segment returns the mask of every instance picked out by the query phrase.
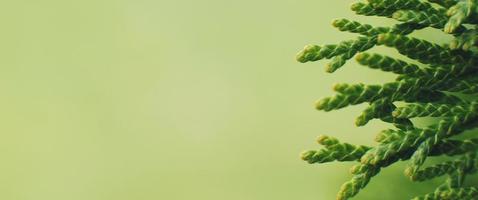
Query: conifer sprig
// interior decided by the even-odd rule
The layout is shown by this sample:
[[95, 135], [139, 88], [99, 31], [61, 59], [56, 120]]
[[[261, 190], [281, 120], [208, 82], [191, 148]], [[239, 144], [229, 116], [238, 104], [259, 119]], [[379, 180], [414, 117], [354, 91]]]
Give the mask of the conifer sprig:
[[[350, 170], [353, 176], [351, 180], [343, 184], [337, 196], [337, 200], [345, 200], [355, 196], [384, 168], [400, 160], [409, 160], [404, 173], [413, 181], [423, 181], [442, 176], [448, 177], [444, 183], [434, 191], [413, 199], [420, 200], [435, 200], [478, 199], [478, 187], [464, 187], [465, 177], [478, 171], [478, 138], [458, 139], [452, 138], [478, 126], [478, 102], [462, 98], [463, 94], [473, 94], [478, 94], [478, 20], [478, 0], [368, 0], [351, 4], [351, 9], [358, 15], [387, 17], [397, 20], [397, 24], [390, 27], [378, 27], [346, 19], [336, 19], [332, 25], [341, 31], [359, 34], [359, 38], [337, 44], [321, 45], [307, 45], [297, 56], [297, 60], [302, 63], [318, 61], [324, 59], [333, 59], [327, 66], [326, 71], [331, 73], [343, 67], [353, 56], [359, 64], [374, 69], [397, 74], [397, 80], [382, 85], [350, 84], [336, 84], [333, 88], [338, 94], [317, 101], [316, 106], [317, 110], [330, 111], [364, 103], [370, 104], [357, 118], [355, 122], [357, 126], [363, 126], [375, 118], [391, 124], [395, 127], [381, 131], [374, 140], [379, 144], [373, 147], [339, 142], [336, 138], [328, 136], [320, 136], [317, 142], [324, 147], [319, 150], [306, 151], [301, 155], [302, 159], [312, 164], [336, 161], [359, 162]], [[452, 35], [454, 39], [447, 45], [440, 45], [429, 41], [408, 36], [408, 34], [427, 27], [431, 27]], [[420, 63], [419, 65], [385, 55], [365, 52], [378, 45], [383, 45], [395, 49], [401, 54]], [[436, 117], [438, 122], [425, 128], [420, 128], [414, 125], [411, 119], [419, 117]], [[426, 165], [429, 156], [451, 157], [448, 161], [434, 165]], [[397, 101], [406, 102], [401, 106], [394, 105]]]

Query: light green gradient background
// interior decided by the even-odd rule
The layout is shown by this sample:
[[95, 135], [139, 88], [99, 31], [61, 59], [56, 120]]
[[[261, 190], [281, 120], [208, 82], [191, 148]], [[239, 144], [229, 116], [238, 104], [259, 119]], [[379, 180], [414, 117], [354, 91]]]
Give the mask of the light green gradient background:
[[[363, 20], [348, 10], [350, 1], [284, 0], [280, 1], [162, 0], [141, 0], [29, 1], [17, 0], [2, 3], [0, 10], [1, 35], [0, 84], [1, 137], [0, 144], [0, 199], [7, 200], [232, 200], [320, 200], [333, 199], [341, 184], [350, 178], [348, 170], [352, 163], [341, 164], [307, 165], [298, 156], [301, 150], [319, 148], [313, 141], [320, 134], [331, 134], [345, 141], [370, 145], [376, 132], [388, 126], [376, 121], [363, 128], [354, 128], [353, 119], [364, 106], [359, 106], [329, 113], [315, 111], [312, 104], [316, 99], [333, 94], [329, 87], [336, 82], [385, 82], [394, 76], [360, 67], [353, 61], [333, 75], [324, 73], [323, 63], [297, 64], [293, 56], [307, 43], [333, 43], [352, 38], [351, 34], [341, 33], [330, 26], [331, 19], [342, 17]], [[356, 199], [402, 199], [429, 191], [431, 187], [407, 181], [399, 166], [385, 170]], [[367, 17], [366, 22], [378, 24], [391, 21]]]

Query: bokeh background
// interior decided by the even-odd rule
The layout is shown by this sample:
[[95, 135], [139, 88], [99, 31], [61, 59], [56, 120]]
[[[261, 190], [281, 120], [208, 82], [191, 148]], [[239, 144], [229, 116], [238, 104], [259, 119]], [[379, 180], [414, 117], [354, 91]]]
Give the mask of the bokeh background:
[[[314, 100], [333, 94], [331, 87], [335, 82], [352, 82], [379, 83], [392, 80], [392, 75], [364, 68], [352, 62], [334, 74], [326, 74], [323, 69], [325, 62], [298, 64], [293, 57], [306, 44], [334, 43], [356, 36], [339, 32], [330, 26], [331, 19], [344, 17], [379, 25], [392, 24], [391, 20], [356, 16], [348, 9], [351, 1], [284, 0], [280, 1], [168, 0], [95, 0], [71, 1], [49, 0], [36, 1], [17, 0], [2, 3], [0, 17], [2, 28], [0, 40], [0, 132], [0, 200], [221, 200], [320, 200], [333, 199], [341, 184], [351, 178], [348, 169], [354, 163], [333, 163], [321, 165], [308, 165], [298, 158], [302, 150], [321, 148], [313, 142], [319, 134], [330, 134], [347, 142], [372, 145], [375, 134], [389, 125], [376, 121], [363, 128], [354, 128], [354, 119], [365, 106], [357, 106], [330, 113], [317, 112], [313, 107]], [[403, 165], [399, 164], [383, 171], [356, 199], [406, 199], [432, 190], [437, 182], [412, 183], [402, 175]], [[417, 34], [439, 42], [448, 39], [430, 30]], [[394, 54], [393, 50], [377, 48], [373, 50]]]

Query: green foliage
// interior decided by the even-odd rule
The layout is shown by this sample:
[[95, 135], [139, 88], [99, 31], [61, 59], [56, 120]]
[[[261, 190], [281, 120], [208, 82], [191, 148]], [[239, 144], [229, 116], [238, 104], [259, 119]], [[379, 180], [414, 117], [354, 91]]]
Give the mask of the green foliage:
[[[463, 94], [478, 94], [478, 0], [368, 0], [352, 4], [351, 8], [356, 14], [368, 16], [381, 16], [395, 19], [399, 22], [391, 27], [375, 27], [371, 25], [345, 19], [335, 20], [332, 25], [342, 31], [360, 34], [358, 38], [331, 45], [308, 45], [297, 56], [297, 60], [304, 63], [326, 59], [333, 59], [326, 67], [326, 72], [333, 72], [341, 68], [349, 60], [354, 57], [359, 64], [367, 67], [397, 74], [396, 80], [382, 85], [350, 84], [335, 84], [334, 89], [338, 94], [317, 101], [316, 106], [317, 110], [330, 111], [364, 103], [370, 104], [356, 120], [356, 126], [363, 126], [375, 118], [394, 125], [395, 129], [388, 129], [379, 133], [375, 139], [379, 144], [373, 147], [343, 143], [332, 137], [320, 136], [317, 142], [326, 148], [318, 150], [305, 151], [302, 155], [302, 159], [312, 164], [336, 161], [350, 161], [359, 163], [352, 168], [353, 179], [343, 184], [336, 199], [343, 200], [348, 199], [358, 194], [381, 169], [401, 160], [409, 160], [404, 173], [413, 181], [423, 181], [446, 175], [448, 179], [433, 192], [413, 199], [422, 200], [447, 199], [478, 199], [478, 187], [463, 187], [465, 177], [478, 171], [478, 139], [458, 139], [452, 138], [478, 126], [478, 102], [466, 100]], [[454, 40], [449, 45], [440, 45], [421, 39], [408, 36], [411, 32], [428, 27], [438, 29], [453, 36]], [[364, 52], [378, 45], [394, 48], [401, 54], [420, 63], [419, 65], [384, 55]], [[419, 117], [438, 117], [438, 123], [423, 128], [415, 126], [410, 119]], [[432, 156], [442, 156], [450, 160], [436, 165], [425, 166], [427, 158]], [[405, 102], [404, 106], [396, 107], [395, 102]]]

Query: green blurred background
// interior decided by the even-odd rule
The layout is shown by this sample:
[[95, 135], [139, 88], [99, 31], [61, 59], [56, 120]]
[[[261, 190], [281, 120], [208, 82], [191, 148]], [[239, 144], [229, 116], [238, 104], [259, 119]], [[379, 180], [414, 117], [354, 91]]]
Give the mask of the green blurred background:
[[[353, 61], [333, 75], [324, 73], [323, 62], [299, 65], [293, 57], [306, 44], [335, 43], [355, 36], [339, 32], [330, 26], [331, 19], [342, 17], [364, 21], [374, 24], [390, 24], [390, 20], [356, 17], [348, 8], [351, 1], [284, 0], [280, 1], [162, 0], [95, 0], [73, 1], [48, 0], [38, 1], [17, 0], [2, 3], [0, 15], [1, 32], [0, 83], [1, 136], [0, 145], [0, 199], [9, 200], [227, 200], [333, 200], [341, 184], [350, 178], [348, 168], [354, 163], [309, 165], [298, 159], [302, 150], [319, 148], [314, 141], [319, 134], [329, 134], [348, 142], [371, 145], [375, 134], [388, 125], [375, 121], [363, 128], [354, 128], [354, 119], [364, 106], [357, 106], [329, 113], [315, 111], [312, 104], [316, 99], [333, 94], [330, 88], [336, 82], [354, 82], [377, 83], [391, 80], [394, 76], [360, 67]], [[430, 191], [434, 183], [426, 184], [411, 183], [403, 175], [400, 164], [383, 171], [356, 199], [403, 199]], [[395, 53], [383, 47], [374, 50]], [[437, 41], [442, 36], [431, 34]]]

